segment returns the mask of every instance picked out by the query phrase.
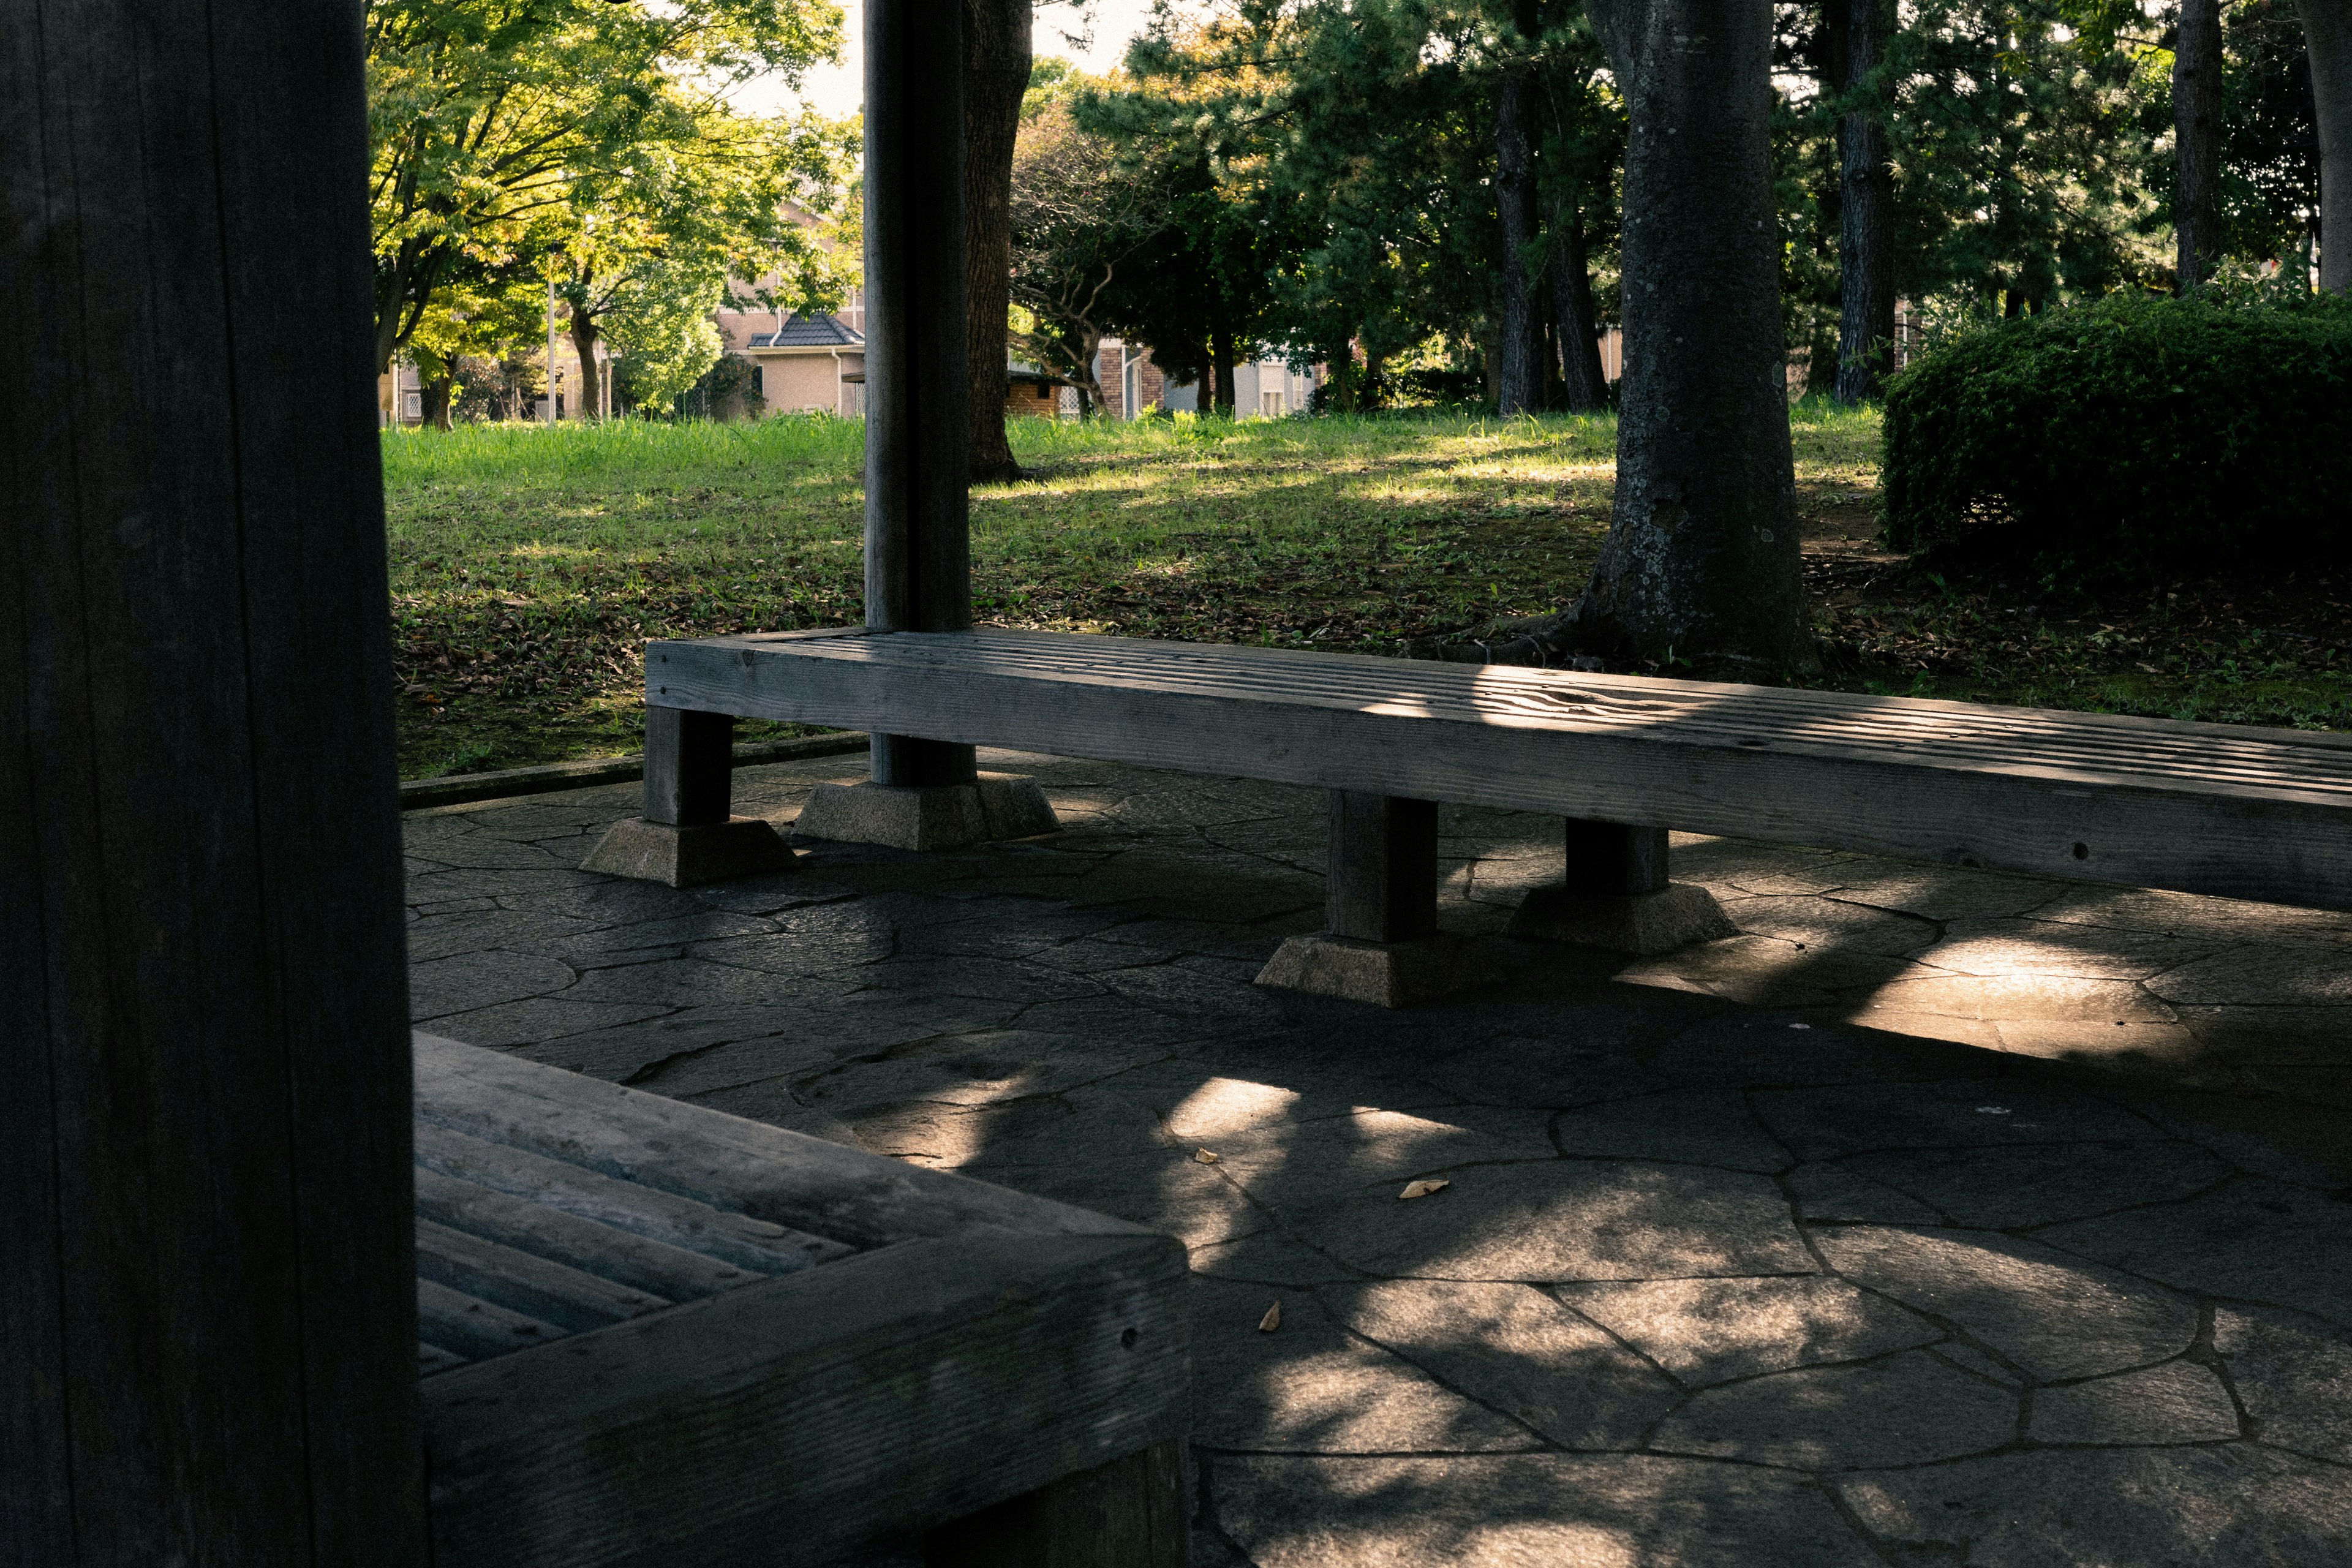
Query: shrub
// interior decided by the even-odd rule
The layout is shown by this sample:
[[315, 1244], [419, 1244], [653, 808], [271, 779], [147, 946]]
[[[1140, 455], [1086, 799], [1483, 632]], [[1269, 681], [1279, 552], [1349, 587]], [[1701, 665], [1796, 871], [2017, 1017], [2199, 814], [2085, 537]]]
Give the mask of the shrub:
[[1897, 548], [2020, 565], [2090, 584], [2230, 572], [2259, 555], [2267, 567], [2341, 563], [2352, 551], [2352, 300], [2336, 295], [2292, 299], [2273, 292], [2168, 299], [2125, 296], [1964, 331], [1935, 348], [1890, 383], [1885, 406], [1884, 489], [1887, 538]]

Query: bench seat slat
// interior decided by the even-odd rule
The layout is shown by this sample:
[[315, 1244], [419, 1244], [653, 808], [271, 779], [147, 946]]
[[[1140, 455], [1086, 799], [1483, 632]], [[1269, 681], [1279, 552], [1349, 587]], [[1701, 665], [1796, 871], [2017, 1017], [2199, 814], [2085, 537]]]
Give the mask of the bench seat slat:
[[416, 1283], [419, 1319], [418, 1332], [422, 1341], [467, 1363], [499, 1357], [558, 1342], [567, 1331], [558, 1326], [467, 1294], [433, 1279], [419, 1278]]
[[675, 1300], [698, 1300], [769, 1276], [538, 1202], [419, 1167], [415, 1171], [416, 1212], [420, 1222], [429, 1221], [595, 1276], [619, 1285]]
[[421, 1218], [415, 1225], [418, 1275], [471, 1296], [572, 1331], [604, 1326], [672, 1304], [659, 1296], [615, 1284], [598, 1276]]
[[1135, 1226], [974, 1180], [933, 1172], [793, 1132], [418, 1033], [415, 1037], [415, 1089], [421, 1150], [429, 1126], [456, 1130], [527, 1160], [537, 1158], [585, 1176], [604, 1175], [632, 1188], [668, 1194], [825, 1239], [837, 1251], [950, 1235], [1086, 1233], [1149, 1234]]
[[505, 1146], [421, 1121], [415, 1129], [417, 1163], [429, 1170], [504, 1192], [713, 1258], [765, 1277], [786, 1274], [855, 1250], [832, 1239], [811, 1236], [526, 1150]]
[[649, 703], [1456, 803], [1500, 806], [2083, 879], [2339, 909], [2352, 908], [2352, 737], [1828, 692], [1053, 634], [987, 631], [969, 634], [761, 635], [652, 644], [647, 665]]

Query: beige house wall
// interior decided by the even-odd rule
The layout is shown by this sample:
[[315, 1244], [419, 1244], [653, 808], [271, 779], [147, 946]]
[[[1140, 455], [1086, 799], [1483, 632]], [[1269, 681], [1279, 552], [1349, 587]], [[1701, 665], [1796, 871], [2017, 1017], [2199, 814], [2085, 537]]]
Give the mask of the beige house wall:
[[832, 351], [784, 350], [751, 350], [746, 353], [761, 372], [761, 393], [765, 410], [770, 413], [815, 411], [839, 414], [846, 412], [839, 375], [863, 373], [863, 353], [843, 349], [836, 358]]

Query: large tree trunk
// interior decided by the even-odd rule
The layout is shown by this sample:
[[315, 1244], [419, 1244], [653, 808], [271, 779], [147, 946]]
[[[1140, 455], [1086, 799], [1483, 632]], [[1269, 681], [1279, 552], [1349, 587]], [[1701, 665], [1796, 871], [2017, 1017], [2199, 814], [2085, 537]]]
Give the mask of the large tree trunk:
[[593, 420], [602, 407], [600, 369], [593, 350], [601, 336], [601, 330], [594, 318], [575, 306], [572, 311], [568, 329], [579, 364], [577, 399], [567, 410], [570, 418]]
[[[1894, 192], [1888, 142], [1884, 123], [1874, 113], [1855, 107], [1842, 114], [1838, 133], [1841, 170], [1841, 322], [1833, 395], [1840, 403], [1855, 404], [1879, 397], [1891, 367], [1895, 304], [1894, 280]], [[1843, 9], [1842, 58], [1832, 63], [1841, 94], [1860, 88], [1882, 62], [1895, 19], [1887, 0], [1832, 0], [1832, 9]]]
[[2352, 292], [2352, 0], [2298, 0], [2305, 32], [2321, 158], [2321, 287], [2333, 290]]
[[1234, 335], [1229, 328], [1220, 325], [1213, 333], [1213, 361], [1214, 379], [1214, 407], [1230, 417], [1235, 414], [1235, 363], [1236, 353]]
[[2220, 253], [2219, 193], [2222, 57], [2222, 37], [2220, 0], [2180, 0], [2172, 88], [2176, 136], [2176, 183], [2174, 205], [2177, 240], [2176, 292], [2187, 293], [2208, 279]]
[[425, 425], [440, 432], [450, 432], [453, 428], [451, 407], [454, 389], [454, 375], [445, 368], [440, 374], [425, 383], [423, 388], [422, 407]]
[[1575, 645], [1622, 658], [1655, 661], [1668, 655], [1769, 675], [1813, 666], [1793, 520], [1793, 480], [1769, 146], [1773, 24], [1770, 0], [1588, 0], [1629, 109], [1622, 248], [1625, 353], [1612, 531], [1570, 632]]
[[1008, 308], [1011, 265], [1010, 189], [1021, 105], [1032, 72], [1033, 0], [964, 0], [965, 224], [967, 245], [971, 474], [974, 483], [1018, 480], [1024, 473], [1011, 451], [1006, 433]]
[[1541, 333], [1536, 292], [1528, 274], [1526, 251], [1536, 237], [1536, 184], [1530, 134], [1536, 89], [1533, 65], [1521, 63], [1507, 69], [1503, 78], [1497, 98], [1496, 197], [1501, 237], [1500, 306], [1501, 321], [1496, 398], [1498, 413], [1507, 416], [1542, 406]]
[[1581, 211], [1570, 205], [1555, 226], [1555, 247], [1549, 268], [1555, 316], [1562, 349], [1563, 387], [1567, 407], [1580, 413], [1598, 412], [1607, 406], [1607, 387], [1599, 345], [1599, 331], [1592, 294]]

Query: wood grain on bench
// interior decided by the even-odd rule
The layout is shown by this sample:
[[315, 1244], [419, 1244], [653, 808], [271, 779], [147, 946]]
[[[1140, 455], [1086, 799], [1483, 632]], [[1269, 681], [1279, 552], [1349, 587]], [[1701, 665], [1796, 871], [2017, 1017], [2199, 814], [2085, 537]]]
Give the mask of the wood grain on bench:
[[757, 635], [652, 644], [647, 654], [647, 702], [1365, 792], [1472, 804], [2327, 908], [2352, 908], [2352, 736], [1717, 683], [1045, 633], [880, 634], [850, 631]]
[[415, 1037], [418, 1298], [436, 1562], [445, 1568], [577, 1568], [651, 1562], [815, 1562], [967, 1515], [1181, 1436], [1188, 1401], [1183, 1248], [1172, 1239], [1076, 1209], [422, 1034]]

